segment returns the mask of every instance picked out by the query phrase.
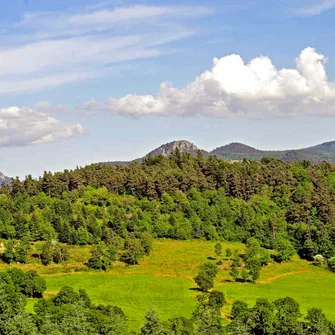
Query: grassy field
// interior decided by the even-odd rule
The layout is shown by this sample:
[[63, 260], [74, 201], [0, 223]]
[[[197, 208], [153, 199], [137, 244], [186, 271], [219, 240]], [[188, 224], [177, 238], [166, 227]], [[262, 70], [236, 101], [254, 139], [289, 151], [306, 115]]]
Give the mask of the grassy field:
[[[45, 295], [52, 296], [63, 286], [68, 285], [78, 289], [83, 288], [87, 291], [94, 303], [112, 304], [122, 307], [128, 318], [132, 329], [139, 329], [144, 315], [151, 308], [155, 308], [164, 319], [177, 315], [190, 316], [196, 303], [196, 286], [192, 278], [196, 275], [198, 266], [214, 256], [214, 242], [196, 241], [182, 241], [160, 240], [155, 242], [153, 252], [149, 257], [145, 257], [138, 266], [127, 266], [117, 263], [108, 273], [96, 272], [75, 272], [85, 268], [81, 265], [89, 253], [89, 248], [72, 248], [70, 264], [45, 267], [35, 264], [25, 265], [24, 269], [33, 268], [43, 275], [47, 282], [48, 289]], [[335, 275], [323, 269], [316, 267], [305, 261], [295, 258], [291, 262], [280, 264], [272, 264], [262, 269], [261, 277], [257, 284], [247, 283], [232, 283], [229, 274], [229, 260], [224, 260], [219, 274], [216, 279], [215, 288], [225, 293], [228, 303], [224, 308], [225, 312], [229, 313], [231, 304], [234, 300], [244, 300], [251, 306], [257, 298], [263, 297], [272, 300], [282, 297], [290, 296], [296, 299], [299, 303], [303, 312], [313, 306], [322, 308], [330, 320], [334, 319], [333, 297], [335, 296]], [[229, 247], [243, 253], [245, 247], [241, 244], [222, 243], [224, 250]], [[32, 310], [33, 301], [29, 301], [28, 310]], [[8, 267], [1, 264], [2, 268]]]

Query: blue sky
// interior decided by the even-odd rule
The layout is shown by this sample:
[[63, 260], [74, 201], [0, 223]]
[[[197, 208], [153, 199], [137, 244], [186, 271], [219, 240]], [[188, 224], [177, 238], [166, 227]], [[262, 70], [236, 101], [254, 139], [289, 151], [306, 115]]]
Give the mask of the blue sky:
[[125, 160], [135, 158], [166, 142], [186, 138], [207, 151], [236, 140], [263, 149], [297, 148], [335, 139], [334, 129], [335, 123], [335, 0], [288, 0], [152, 1], [34, 0], [14, 0], [0, 2], [0, 153], [2, 157], [0, 170], [11, 176], [40, 175], [45, 170], [55, 171], [105, 160]]

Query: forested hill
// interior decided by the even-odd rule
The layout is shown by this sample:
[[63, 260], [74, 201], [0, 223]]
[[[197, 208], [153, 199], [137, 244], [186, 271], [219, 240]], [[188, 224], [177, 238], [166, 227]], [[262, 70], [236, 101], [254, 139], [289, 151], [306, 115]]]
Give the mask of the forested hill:
[[[319, 163], [323, 161], [327, 161], [335, 163], [335, 141], [325, 143], [311, 147], [299, 149], [271, 151], [265, 150], [260, 150], [244, 144], [235, 142], [217, 148], [209, 152], [199, 148], [194, 144], [184, 140], [179, 140], [164, 144], [148, 153], [145, 157], [150, 155], [154, 157], [159, 155], [168, 156], [177, 148], [179, 149], [181, 153], [189, 153], [196, 156], [199, 149], [205, 158], [211, 155], [215, 155], [219, 158], [231, 161], [240, 161], [244, 159], [255, 160], [260, 160], [265, 157], [270, 157], [279, 159], [285, 161], [291, 162], [307, 160], [313, 163]], [[117, 161], [105, 162], [102, 164], [119, 165], [126, 165], [132, 162], [141, 162], [142, 158], [137, 158], [132, 161], [127, 162]]]
[[55, 173], [45, 173], [38, 181], [29, 176], [23, 182], [16, 178], [10, 186], [2, 185], [0, 199], [0, 238], [21, 238], [29, 233], [33, 240], [57, 239], [62, 242], [72, 244], [96, 243], [102, 240], [108, 243], [117, 235], [123, 239], [138, 237], [145, 232], [157, 237], [180, 239], [199, 238], [246, 242], [252, 236], [257, 238], [263, 247], [272, 248], [289, 244], [303, 257], [310, 258], [318, 252], [329, 258], [335, 256], [335, 165], [325, 162], [315, 165], [305, 162], [290, 163], [268, 158], [257, 161], [228, 162], [212, 156], [206, 159], [200, 152], [194, 158], [190, 153], [182, 154], [177, 150], [168, 157], [161, 156], [145, 158], [141, 164], [135, 163], [126, 166], [92, 165], [74, 170]]

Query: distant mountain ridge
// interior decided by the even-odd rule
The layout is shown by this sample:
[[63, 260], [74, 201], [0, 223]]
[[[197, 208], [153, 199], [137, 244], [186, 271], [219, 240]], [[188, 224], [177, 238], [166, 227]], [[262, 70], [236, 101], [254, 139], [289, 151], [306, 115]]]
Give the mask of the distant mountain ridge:
[[11, 182], [11, 178], [7, 176], [5, 176], [0, 170], [0, 185], [3, 183], [9, 183]]
[[141, 162], [143, 158], [149, 155], [154, 157], [159, 155], [168, 156], [178, 148], [181, 153], [189, 153], [194, 156], [196, 156], [200, 150], [204, 157], [211, 155], [215, 155], [219, 158], [229, 161], [240, 161], [244, 159], [255, 160], [260, 160], [265, 157], [276, 158], [281, 160], [290, 162], [297, 161], [307, 160], [313, 163], [318, 163], [322, 161], [328, 161], [335, 164], [335, 141], [326, 142], [315, 146], [300, 149], [284, 150], [271, 151], [267, 150], [261, 150], [241, 143], [235, 142], [219, 147], [209, 152], [199, 148], [194, 144], [185, 140], [179, 140], [164, 144], [150, 152], [142, 158], [138, 158], [128, 162], [115, 161], [107, 162], [103, 162], [103, 164], [120, 165], [126, 165], [132, 162]]

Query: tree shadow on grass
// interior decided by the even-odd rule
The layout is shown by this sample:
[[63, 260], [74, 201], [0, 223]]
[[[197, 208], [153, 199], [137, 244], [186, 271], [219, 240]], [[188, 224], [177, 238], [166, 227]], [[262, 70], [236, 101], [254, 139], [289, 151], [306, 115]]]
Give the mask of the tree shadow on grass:
[[224, 283], [235, 283], [233, 282], [240, 283], [248, 283], [252, 282], [250, 280], [246, 280], [246, 281], [240, 278], [235, 279], [237, 280], [229, 279], [224, 279], [219, 282]]
[[209, 260], [216, 260], [216, 258], [209, 256], [206, 258]]
[[192, 291], [203, 292], [200, 288], [192, 287], [193, 288], [190, 288], [188, 289]]

